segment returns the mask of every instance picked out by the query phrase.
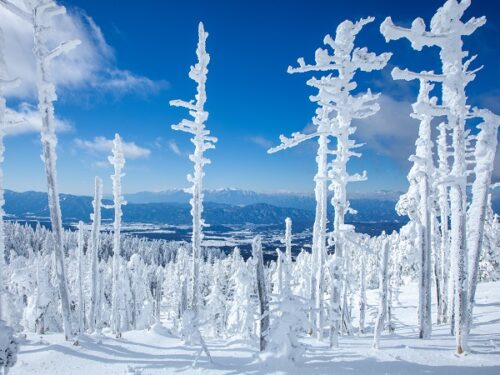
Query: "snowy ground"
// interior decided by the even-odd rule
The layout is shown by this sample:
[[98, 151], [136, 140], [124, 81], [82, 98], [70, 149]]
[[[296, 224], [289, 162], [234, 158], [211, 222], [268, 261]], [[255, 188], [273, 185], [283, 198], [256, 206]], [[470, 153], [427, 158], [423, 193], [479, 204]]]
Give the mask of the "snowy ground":
[[[401, 296], [401, 305], [395, 308], [396, 333], [391, 335], [385, 334], [381, 341], [381, 350], [371, 349], [372, 337], [342, 337], [340, 350], [330, 350], [326, 344], [312, 339], [305, 340], [307, 350], [304, 362], [297, 367], [283, 367], [279, 365], [265, 364], [256, 359], [256, 346], [237, 340], [207, 340], [215, 364], [210, 365], [202, 354], [196, 366], [192, 365], [198, 351], [198, 347], [187, 347], [178, 339], [169, 335], [167, 330], [134, 331], [126, 333], [121, 340], [108, 336], [102, 337], [101, 343], [96, 337], [84, 336], [79, 347], [65, 342], [60, 334], [46, 335], [42, 337], [30, 334], [22, 346], [16, 366], [11, 371], [11, 375], [28, 374], [74, 375], [83, 374], [239, 374], [283, 373], [308, 374], [434, 374], [438, 375], [487, 374], [500, 374], [500, 282], [482, 284], [479, 286], [475, 325], [470, 339], [471, 351], [467, 356], [458, 357], [453, 354], [454, 340], [448, 333], [448, 326], [434, 327], [432, 340], [416, 340], [416, 285], [406, 287]], [[371, 290], [368, 295], [370, 306], [368, 319], [373, 320], [376, 313], [374, 309], [376, 292]]]

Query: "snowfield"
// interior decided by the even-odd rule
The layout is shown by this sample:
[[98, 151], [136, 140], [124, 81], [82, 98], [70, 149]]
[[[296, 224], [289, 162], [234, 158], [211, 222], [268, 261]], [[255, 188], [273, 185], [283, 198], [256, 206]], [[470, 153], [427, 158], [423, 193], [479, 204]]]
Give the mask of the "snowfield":
[[[171, 335], [167, 329], [157, 325], [150, 330], [124, 332], [122, 339], [116, 339], [109, 333], [101, 337], [83, 335], [79, 347], [64, 341], [63, 334], [50, 334], [42, 336], [30, 333], [22, 344], [17, 363], [11, 370], [11, 375], [32, 374], [70, 375], [89, 374], [262, 374], [268, 373], [287, 374], [387, 374], [391, 375], [418, 374], [454, 375], [469, 374], [500, 374], [500, 282], [479, 283], [474, 324], [470, 338], [470, 352], [463, 356], [454, 355], [455, 340], [449, 333], [449, 325], [433, 326], [432, 340], [417, 340], [418, 328], [416, 320], [418, 289], [415, 283], [402, 288], [400, 302], [394, 309], [395, 334], [384, 332], [380, 342], [381, 350], [372, 349], [373, 335], [340, 337], [340, 349], [329, 349], [327, 341], [321, 342], [314, 339], [304, 339], [307, 346], [304, 362], [300, 364], [278, 363], [271, 358], [264, 362], [258, 358], [257, 341], [251, 342], [236, 339], [207, 341], [214, 363], [210, 365], [203, 353], [194, 365], [200, 347], [186, 345], [179, 339]], [[367, 323], [369, 330], [373, 328], [376, 312], [377, 290], [369, 290], [368, 295]]]

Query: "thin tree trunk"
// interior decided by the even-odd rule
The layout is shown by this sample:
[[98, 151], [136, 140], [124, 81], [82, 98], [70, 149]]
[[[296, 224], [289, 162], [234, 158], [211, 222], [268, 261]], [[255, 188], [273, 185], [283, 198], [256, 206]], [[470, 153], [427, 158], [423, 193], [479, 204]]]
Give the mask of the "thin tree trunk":
[[256, 236], [253, 241], [252, 247], [254, 259], [256, 263], [257, 292], [258, 296], [260, 311], [260, 315], [259, 350], [264, 351], [267, 346], [267, 336], [269, 332], [269, 324], [270, 320], [269, 313], [269, 304], [265, 279], [263, 257], [261, 240], [260, 236]]
[[375, 329], [373, 347], [378, 349], [380, 346], [380, 337], [384, 327], [386, 317], [386, 313], [388, 292], [388, 268], [389, 246], [389, 242], [387, 238], [382, 239], [381, 255], [380, 253], [379, 280], [379, 301], [378, 312]]

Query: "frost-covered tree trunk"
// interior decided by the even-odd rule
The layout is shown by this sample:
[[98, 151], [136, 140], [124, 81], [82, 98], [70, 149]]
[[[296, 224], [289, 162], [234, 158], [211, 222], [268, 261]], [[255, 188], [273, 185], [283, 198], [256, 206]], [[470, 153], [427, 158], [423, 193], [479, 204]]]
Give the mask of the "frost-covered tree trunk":
[[90, 303], [89, 320], [88, 318], [90, 332], [94, 332], [96, 328], [101, 326], [101, 324], [98, 320], [99, 298], [100, 294], [99, 285], [100, 287], [99, 278], [99, 260], [100, 238], [101, 214], [102, 186], [102, 179], [96, 176], [95, 179], [95, 190], [93, 204], [94, 211], [91, 215], [92, 225], [92, 229], [89, 243], [88, 254], [91, 258], [91, 267], [90, 274], [91, 280]]
[[388, 285], [388, 270], [389, 248], [389, 240], [386, 238], [382, 238], [382, 245], [380, 251], [379, 276], [379, 295], [378, 312], [375, 326], [373, 347], [379, 349], [380, 338], [384, 327], [387, 311]]
[[281, 294], [283, 289], [283, 279], [284, 270], [283, 268], [287, 266], [284, 263], [283, 257], [283, 253], [278, 249], [276, 249], [277, 254], [276, 267], [275, 273], [276, 277], [275, 285], [276, 294]]
[[[432, 105], [429, 100], [429, 93], [433, 86], [421, 79], [419, 97], [414, 109], [416, 118], [420, 119], [419, 133], [419, 137], [417, 141], [414, 162], [420, 164], [419, 168], [416, 173], [420, 176], [415, 176], [415, 179], [419, 179], [419, 211], [421, 228], [422, 232], [420, 254], [421, 258], [420, 265], [420, 283], [419, 308], [420, 338], [430, 338], [432, 327], [431, 302], [431, 293], [432, 281], [431, 266], [432, 262], [431, 257], [431, 180], [433, 171], [431, 129], [430, 127], [432, 119], [428, 106]], [[424, 107], [421, 109], [417, 108], [420, 106]]]
[[199, 40], [196, 52], [199, 61], [190, 69], [189, 77], [197, 83], [197, 87], [196, 102], [192, 101], [188, 102], [180, 100], [171, 100], [169, 105], [187, 108], [193, 120], [184, 119], [178, 124], [172, 126], [172, 129], [182, 131], [193, 134], [191, 141], [195, 147], [193, 154], [190, 155], [190, 159], [194, 164], [194, 171], [193, 175], [188, 175], [188, 180], [192, 185], [188, 191], [193, 195], [190, 201], [193, 227], [192, 234], [192, 279], [191, 306], [195, 323], [197, 325], [199, 308], [201, 301], [200, 297], [199, 272], [204, 222], [202, 218], [203, 208], [203, 180], [204, 174], [203, 167], [211, 161], [204, 156], [205, 151], [213, 148], [217, 139], [210, 135], [210, 131], [206, 129], [205, 124], [209, 114], [204, 108], [205, 103], [207, 98], [206, 93], [207, 67], [211, 58], [206, 51], [206, 41], [208, 34], [204, 29], [203, 24], [200, 22], [198, 29]]
[[160, 323], [161, 305], [162, 296], [163, 278], [163, 271], [164, 273], [163, 266], [159, 265], [156, 271], [156, 277], [155, 298], [155, 311], [154, 313], [157, 323]]
[[262, 245], [260, 236], [256, 236], [253, 241], [252, 246], [252, 252], [255, 263], [256, 269], [257, 292], [259, 304], [259, 311], [260, 315], [259, 320], [260, 324], [259, 335], [259, 351], [265, 351], [267, 344], [267, 336], [269, 332], [269, 323], [270, 319], [269, 314], [269, 305], [264, 268], [262, 249]]
[[343, 281], [342, 290], [342, 307], [341, 312], [342, 332], [347, 335], [352, 335], [353, 331], [351, 320], [351, 310], [349, 300], [349, 284], [346, 278], [351, 275], [350, 257], [346, 256], [344, 259], [344, 270], [345, 276]]
[[71, 325], [71, 315], [65, 269], [64, 260], [62, 219], [57, 185], [56, 168], [56, 150], [57, 138], [55, 129], [54, 110], [53, 102], [57, 100], [55, 87], [50, 77], [50, 64], [51, 60], [79, 45], [81, 41], [75, 40], [62, 43], [51, 51], [48, 46], [50, 26], [50, 19], [57, 15], [65, 13], [65, 8], [58, 6], [54, 1], [40, 0], [34, 0], [27, 3], [31, 8], [28, 13], [12, 5], [5, 7], [32, 24], [34, 32], [34, 54], [36, 62], [37, 82], [39, 105], [39, 111], [42, 119], [41, 138], [43, 152], [42, 157], [45, 167], [47, 181], [48, 199], [52, 230], [54, 234], [55, 245], [54, 250], [59, 294], [61, 301], [64, 333], [67, 340], [73, 335]]
[[450, 249], [451, 255], [451, 272], [455, 289], [454, 303], [456, 351], [459, 355], [467, 349], [468, 304], [466, 218], [466, 193], [467, 173], [465, 156], [466, 152], [465, 131], [465, 122], [469, 115], [466, 103], [465, 86], [474, 79], [476, 70], [468, 71], [469, 66], [475, 60], [475, 55], [463, 63], [463, 58], [468, 56], [467, 52], [463, 51], [462, 37], [470, 35], [478, 28], [486, 23], [485, 17], [473, 18], [464, 23], [461, 19], [465, 11], [470, 5], [470, 0], [458, 2], [454, 0], [447, 0], [445, 4], [437, 10], [430, 23], [430, 31], [426, 31], [425, 22], [420, 18], [415, 19], [410, 29], [394, 26], [391, 19], [387, 18], [381, 26], [381, 31], [387, 40], [406, 38], [410, 41], [414, 49], [420, 50], [425, 46], [437, 46], [440, 50], [440, 56], [442, 64], [442, 75], [431, 72], [427, 74], [429, 80], [442, 83], [442, 105], [447, 108], [447, 122], [452, 132], [453, 162], [450, 173], [445, 181], [450, 185], [451, 239]]
[[[449, 251], [450, 240], [449, 235], [449, 210], [448, 187], [444, 184], [440, 184], [437, 188], [440, 222], [440, 255], [441, 261], [440, 278], [441, 290], [441, 308], [440, 315], [443, 323], [447, 323], [448, 319], [448, 301], [449, 279], [450, 264]], [[439, 133], [437, 140], [438, 168], [437, 172], [439, 179], [444, 178], [448, 175], [449, 171], [448, 157], [449, 155], [447, 137], [447, 128], [445, 123], [441, 123], [438, 127]]]
[[442, 288], [441, 271], [442, 267], [441, 248], [439, 241], [440, 236], [439, 231], [439, 226], [437, 218], [437, 214], [435, 204], [433, 201], [433, 207], [431, 217], [431, 247], [433, 255], [434, 263], [434, 276], [436, 292], [436, 302], [437, 306], [436, 313], [437, 319], [437, 324], [442, 324], [442, 314], [443, 308], [442, 303], [442, 295], [443, 297]]
[[84, 244], [84, 224], [81, 220], [78, 224], [78, 287], [78, 334], [82, 334], [85, 328], [84, 326], [85, 308], [84, 293], [83, 289], [84, 277], [84, 250], [83, 252]]
[[468, 211], [467, 231], [468, 233], [467, 244], [469, 252], [469, 278], [468, 291], [469, 301], [468, 312], [469, 316], [467, 320], [468, 325], [467, 330], [470, 331], [472, 320], [472, 315], [475, 302], [475, 294], [478, 281], [479, 267], [484, 235], [484, 228], [490, 187], [494, 166], [494, 162], [497, 145], [498, 127], [500, 124], [500, 117], [486, 110], [482, 110], [477, 114], [482, 117], [484, 122], [478, 126], [480, 131], [477, 137], [476, 145], [474, 154], [475, 166], [474, 170], [475, 178], [472, 188], [472, 201]]
[[360, 275], [359, 298], [359, 334], [363, 334], [365, 330], [365, 326], [366, 304], [366, 263], [365, 256], [361, 255]]
[[122, 205], [126, 204], [122, 196], [121, 179], [124, 175], [122, 171], [125, 164], [125, 159], [123, 151], [122, 142], [120, 136], [116, 133], [113, 143], [113, 155], [109, 157], [109, 162], [114, 166], [114, 174], [111, 176], [113, 188], [113, 205], [114, 209], [113, 240], [112, 278], [112, 307], [111, 326], [114, 333], [121, 338], [121, 331], [126, 319], [124, 308], [124, 292], [122, 282], [123, 275], [121, 274], [122, 270], [121, 247], [121, 229]]
[[292, 261], [292, 222], [291, 218], [287, 217], [285, 220], [285, 249], [286, 261], [288, 265], [291, 265]]
[[[386, 53], [379, 55], [368, 52], [366, 48], [354, 48], [354, 39], [363, 26], [375, 20], [371, 17], [353, 23], [347, 20], [337, 26], [335, 39], [328, 35], [324, 39], [324, 44], [334, 50], [332, 55], [328, 49], [317, 49], [315, 55], [315, 65], [306, 65], [303, 58], [298, 59], [299, 66], [295, 68], [289, 67], [288, 73], [329, 72], [318, 79], [314, 77], [308, 80], [307, 84], [319, 90], [318, 94], [310, 97], [311, 101], [316, 102], [318, 106], [313, 122], [316, 127], [315, 131], [309, 134], [293, 133], [291, 138], [280, 136], [281, 144], [269, 150], [270, 153], [293, 147], [309, 139], [318, 138], [318, 151], [316, 159], [318, 171], [315, 177], [316, 185], [315, 193], [317, 206], [313, 235], [312, 276], [311, 285], [314, 289], [312, 295], [317, 315], [315, 325], [317, 337], [321, 339], [323, 335], [323, 321], [324, 267], [326, 255], [326, 247], [327, 181], [331, 181], [330, 189], [335, 192], [332, 201], [335, 211], [335, 218], [333, 235], [337, 260], [334, 265], [333, 284], [333, 314], [340, 314], [340, 293], [343, 277], [341, 269], [343, 240], [342, 235], [344, 215], [350, 210], [346, 195], [346, 186], [349, 182], [364, 180], [366, 175], [349, 175], [345, 167], [351, 156], [361, 156], [352, 149], [360, 147], [348, 136], [356, 131], [351, 125], [352, 119], [366, 118], [376, 113], [379, 108], [375, 101], [379, 97], [370, 91], [357, 95], [349, 94], [357, 85], [352, 80], [357, 70], [368, 72], [383, 69], [392, 54]], [[338, 336], [340, 326], [339, 319], [335, 318], [336, 323], [330, 331], [331, 335]], [[337, 138], [337, 149], [331, 151], [328, 147], [331, 138]], [[328, 171], [328, 158], [333, 153], [336, 157]], [[330, 341], [337, 346], [337, 337]], [[339, 72], [335, 76], [331, 71]]]
[[313, 228], [312, 259], [311, 286], [311, 305], [315, 307], [316, 313], [310, 315], [314, 316], [312, 325], [317, 337], [321, 339], [323, 337], [324, 315], [323, 301], [324, 287], [323, 283], [324, 277], [324, 265], [326, 254], [326, 237], [327, 215], [327, 164], [328, 140], [326, 136], [320, 135], [318, 138], [318, 149], [316, 159], [318, 169], [315, 178], [315, 193], [316, 203], [315, 220]]
[[288, 216], [285, 220], [285, 257], [286, 265], [285, 278], [286, 278], [285, 282], [289, 285], [292, 278], [291, 271], [292, 273], [292, 220]]

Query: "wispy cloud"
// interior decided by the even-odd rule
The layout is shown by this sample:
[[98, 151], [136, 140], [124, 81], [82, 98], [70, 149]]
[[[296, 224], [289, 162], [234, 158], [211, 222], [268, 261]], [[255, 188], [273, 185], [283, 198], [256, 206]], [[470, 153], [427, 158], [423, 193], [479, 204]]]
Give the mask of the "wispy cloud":
[[179, 156], [183, 155], [179, 147], [175, 141], [176, 140], [169, 140], [168, 142], [168, 146], [171, 151], [175, 154]]
[[[59, 42], [77, 38], [83, 43], [70, 53], [61, 56], [54, 60], [52, 65], [51, 74], [59, 89], [67, 89], [71, 92], [75, 90], [96, 89], [105, 92], [121, 95], [128, 93], [138, 93], [142, 95], [160, 90], [168, 86], [166, 81], [156, 81], [144, 76], [117, 67], [114, 51], [107, 42], [99, 26], [84, 11], [77, 8], [68, 8], [67, 14], [54, 17], [51, 27], [52, 33], [48, 43], [52, 46], [56, 46]], [[20, 78], [22, 82], [20, 86], [7, 92], [9, 96], [25, 99], [30, 99], [36, 96], [36, 72], [33, 54], [33, 32], [31, 26], [0, 6], [0, 16], [5, 42], [5, 57], [10, 76]], [[22, 2], [16, 1], [18, 5], [22, 7]]]
[[[91, 140], [84, 140], [77, 138], [74, 140], [76, 146], [90, 153], [97, 154], [110, 153], [113, 147], [113, 140], [98, 136]], [[137, 145], [133, 142], [127, 142], [123, 141], [122, 143], [125, 156], [125, 158], [130, 159], [134, 159], [145, 158], [149, 157], [151, 151], [148, 149]]]
[[266, 138], [262, 136], [250, 136], [252, 137], [248, 137], [248, 140], [260, 147], [267, 150], [268, 149], [272, 147], [273, 145], [272, 141], [271, 141]]

